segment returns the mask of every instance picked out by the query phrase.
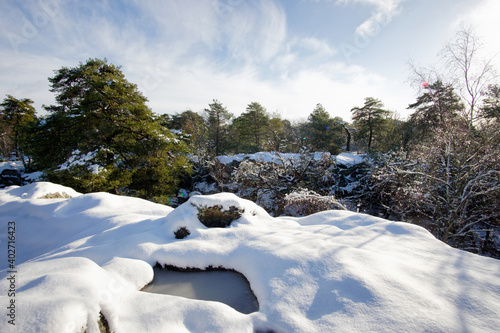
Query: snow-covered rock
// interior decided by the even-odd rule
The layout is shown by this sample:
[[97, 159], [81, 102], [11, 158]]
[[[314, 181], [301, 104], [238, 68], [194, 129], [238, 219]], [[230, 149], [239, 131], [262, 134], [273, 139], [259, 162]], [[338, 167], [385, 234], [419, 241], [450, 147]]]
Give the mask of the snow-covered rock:
[[[251, 202], [226, 193], [208, 196], [194, 196], [175, 210], [143, 200], [100, 193], [82, 195], [56, 184], [40, 183], [0, 190], [1, 241], [3, 252], [7, 253], [8, 221], [15, 222], [16, 263], [14, 268], [9, 268], [6, 253], [0, 262], [0, 304], [5, 309], [13, 299], [15, 304], [15, 326], [10, 325], [5, 314], [0, 322], [0, 332], [98, 332], [99, 313], [103, 314], [114, 332], [347, 332], [495, 332], [500, 326], [500, 262], [452, 248], [437, 240], [423, 228], [346, 211], [328, 211], [301, 218], [282, 217], [274, 218]], [[154, 278], [152, 267], [156, 262], [182, 267], [204, 268], [221, 266], [241, 272], [248, 280], [259, 302], [259, 311], [243, 315], [225, 304], [138, 291]], [[215, 205], [228, 209], [233, 205], [244, 212], [226, 228], [206, 228], [198, 219], [198, 207]], [[39, 199], [44, 193], [63, 192], [71, 194], [72, 198]], [[192, 232], [184, 239], [175, 239], [173, 232], [184, 225]], [[7, 291], [12, 287], [11, 275], [14, 275], [15, 296], [9, 296]]]

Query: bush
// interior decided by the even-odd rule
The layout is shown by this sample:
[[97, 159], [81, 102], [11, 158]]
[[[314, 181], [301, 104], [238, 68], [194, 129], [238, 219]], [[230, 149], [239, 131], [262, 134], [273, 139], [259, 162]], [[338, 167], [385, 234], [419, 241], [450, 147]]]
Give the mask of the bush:
[[54, 193], [48, 193], [42, 196], [38, 197], [38, 199], [69, 199], [73, 197], [64, 192], [60, 193], [61, 192], [56, 192]]
[[244, 210], [238, 208], [234, 206], [230, 206], [228, 210], [223, 210], [223, 207], [219, 205], [213, 206], [207, 206], [197, 207], [199, 212], [198, 217], [201, 223], [210, 228], [224, 228], [228, 226], [235, 220], [239, 219]]
[[339, 210], [337, 209], [345, 210], [346, 208], [332, 196], [322, 196], [315, 192], [305, 189], [301, 189], [286, 195], [284, 201], [284, 215], [293, 216], [305, 216], [319, 212], [334, 209]]
[[98, 323], [99, 327], [99, 331], [105, 333], [110, 333], [111, 331], [107, 320], [101, 311], [99, 314], [99, 319]]
[[190, 235], [190, 231], [185, 227], [181, 227], [176, 231], [174, 232], [175, 238], [178, 239], [183, 239], [189, 235]]

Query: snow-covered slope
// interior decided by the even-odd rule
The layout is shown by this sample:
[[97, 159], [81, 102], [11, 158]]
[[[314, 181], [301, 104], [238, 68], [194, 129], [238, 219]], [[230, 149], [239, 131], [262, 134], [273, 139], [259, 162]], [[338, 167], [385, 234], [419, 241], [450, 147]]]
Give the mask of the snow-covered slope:
[[[471, 332], [495, 332], [500, 326], [500, 262], [451, 248], [431, 236], [426, 230], [413, 225], [388, 221], [366, 215], [343, 211], [329, 211], [302, 218], [273, 218], [253, 203], [229, 194], [192, 197], [188, 202], [174, 210], [142, 200], [101, 193], [81, 195], [68, 188], [48, 183], [38, 183], [22, 187], [12, 187], [0, 191], [1, 240], [0, 303], [5, 313], [11, 301], [15, 302], [15, 326], [8, 323], [9, 317], [4, 314], [0, 322], [0, 332], [97, 332], [100, 311], [104, 314], [112, 330], [116, 332]], [[240, 313], [225, 304], [138, 291], [154, 278], [152, 266], [157, 262], [182, 267], [222, 266], [240, 271], [248, 279], [260, 305], [259, 311], [248, 315]], [[229, 228], [207, 228], [198, 221], [196, 206], [235, 206], [245, 211]], [[7, 253], [8, 221], [15, 221], [16, 273], [9, 272]], [[39, 199], [46, 194], [55, 192], [71, 194], [71, 199]], [[173, 233], [181, 227], [187, 227], [191, 233], [186, 239], [176, 239]], [[8, 296], [12, 274], [14, 274], [15, 296]]]

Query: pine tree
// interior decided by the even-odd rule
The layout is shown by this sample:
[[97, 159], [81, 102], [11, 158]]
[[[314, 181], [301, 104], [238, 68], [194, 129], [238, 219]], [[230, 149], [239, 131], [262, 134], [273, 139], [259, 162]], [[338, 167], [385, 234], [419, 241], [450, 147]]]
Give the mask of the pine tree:
[[484, 100], [481, 110], [482, 119], [493, 120], [500, 123], [500, 85], [490, 85], [486, 93], [485, 92], [486, 97]]
[[269, 121], [268, 132], [269, 137], [268, 138], [267, 149], [273, 151], [280, 152], [284, 151], [289, 143], [289, 141], [285, 134], [285, 130], [288, 123], [289, 125], [289, 121], [281, 119], [280, 115], [275, 113]]
[[265, 145], [267, 141], [270, 127], [270, 117], [265, 108], [260, 104], [256, 102], [252, 102], [247, 106], [246, 111], [234, 120], [235, 128], [238, 132], [239, 141], [239, 145], [243, 148], [244, 152], [257, 152], [265, 149]]
[[312, 150], [319, 151], [327, 151], [333, 154], [338, 154], [343, 143], [343, 131], [341, 126], [338, 122], [342, 120], [339, 118], [331, 118], [330, 115], [321, 104], [317, 104], [315, 108], [308, 117], [308, 121], [304, 126], [304, 136], [308, 145], [310, 145]]
[[[21, 146], [24, 139], [27, 126], [35, 122], [36, 118], [36, 113], [35, 108], [31, 105], [34, 103], [30, 98], [18, 99], [8, 94], [7, 96], [1, 104], [0, 115], [1, 134], [3, 143], [2, 148], [3, 154], [7, 155], [13, 151], [16, 155], [16, 157], [21, 159], [25, 163], [24, 155], [24, 147]], [[25, 164], [25, 170], [28, 166]]]
[[363, 139], [367, 138], [367, 148], [371, 150], [375, 131], [379, 129], [383, 126], [390, 111], [383, 109], [384, 105], [380, 100], [370, 97], [365, 98], [365, 103], [363, 107], [355, 107], [351, 109], [353, 122], [356, 126], [358, 130], [358, 137]]
[[233, 115], [218, 101], [214, 99], [213, 103], [209, 104], [209, 109], [205, 109], [207, 129], [208, 129], [208, 145], [213, 156], [218, 156], [224, 152], [227, 139], [226, 135], [227, 126], [229, 121]]
[[450, 122], [458, 119], [464, 107], [459, 98], [455, 93], [451, 84], [445, 85], [442, 81], [439, 80], [426, 86], [423, 94], [418, 97], [416, 102], [408, 106], [408, 109], [413, 109], [414, 111], [410, 117], [410, 122], [413, 126], [415, 130], [414, 139], [419, 140], [425, 138], [431, 129], [439, 128], [444, 126]]
[[50, 115], [39, 123], [31, 138], [31, 148], [40, 167], [47, 170], [52, 179], [65, 183], [82, 191], [115, 190], [125, 187], [135, 189], [142, 196], [164, 195], [173, 192], [179, 181], [178, 177], [189, 170], [185, 154], [187, 152], [185, 144], [176, 140], [169, 130], [162, 127], [146, 104], [147, 99], [137, 90], [137, 86], [127, 81], [120, 68], [99, 59], [90, 59], [85, 63], [80, 63], [78, 67], [70, 68], [64, 67], [56, 71], [54, 76], [49, 78], [52, 92], [56, 93], [56, 105], [51, 105], [46, 108]]

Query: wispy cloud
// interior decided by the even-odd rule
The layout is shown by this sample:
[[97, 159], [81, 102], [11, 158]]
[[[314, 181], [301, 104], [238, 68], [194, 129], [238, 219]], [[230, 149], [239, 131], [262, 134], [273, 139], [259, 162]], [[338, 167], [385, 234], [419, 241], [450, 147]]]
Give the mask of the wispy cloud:
[[374, 8], [370, 17], [357, 27], [356, 32], [359, 35], [364, 35], [371, 36], [378, 33], [379, 29], [384, 26], [388, 25], [393, 18], [395, 16], [400, 13], [402, 3], [407, 0], [336, 0], [336, 3], [340, 5], [347, 5], [359, 3], [360, 4], [368, 5]]
[[[350, 107], [362, 103], [364, 97], [372, 95], [382, 99], [395, 90], [384, 77], [372, 73], [364, 67], [344, 63], [338, 52], [327, 39], [312, 35], [289, 35], [286, 12], [279, 2], [271, 0], [248, 1], [238, 0], [137, 0], [121, 3], [107, 1], [45, 0], [47, 1], [1, 2], [0, 7], [4, 14], [0, 26], [5, 33], [0, 34], [1, 55], [0, 72], [10, 75], [0, 77], [0, 89], [6, 93], [17, 92], [19, 98], [29, 97], [37, 101], [37, 109], [41, 111], [40, 104], [53, 104], [53, 97], [48, 91], [47, 77], [52, 76], [52, 71], [63, 66], [72, 66], [91, 57], [107, 57], [110, 62], [123, 66], [123, 71], [130, 81], [136, 83], [148, 98], [154, 112], [181, 112], [189, 108], [198, 111], [202, 110], [216, 97], [235, 114], [242, 113], [249, 102], [258, 101], [271, 111], [279, 111], [289, 119], [305, 118], [314, 108], [317, 103], [322, 103], [332, 114], [348, 120]], [[392, 0], [393, 6], [387, 6], [385, 1], [341, 0], [347, 4], [360, 1], [374, 7], [373, 21], [377, 19], [376, 13], [396, 13], [400, 1]], [[16, 34], [24, 38], [15, 51], [9, 40], [8, 35]], [[29, 23], [36, 28], [30, 36], [24, 36]], [[40, 6], [42, 2], [53, 4], [48, 12]], [[43, 14], [48, 19], [36, 23], [35, 19]]]
[[270, 0], [263, 0], [256, 2], [248, 2], [241, 0], [223, 1], [167, 0], [169, 1], [150, 0], [142, 1], [136, 0], [135, 5], [138, 11], [151, 22], [156, 34], [155, 41], [164, 45], [149, 45], [149, 47], [169, 50], [174, 49], [176, 54], [190, 54], [194, 55], [202, 53], [216, 56], [248, 61], [267, 61], [278, 52], [286, 37], [286, 17], [282, 9]]
[[302, 38], [296, 43], [302, 48], [307, 50], [312, 53], [314, 53], [320, 56], [332, 56], [337, 53], [337, 50], [332, 47], [329, 43], [324, 40], [321, 40], [315, 37], [305, 37], [307, 38]]

